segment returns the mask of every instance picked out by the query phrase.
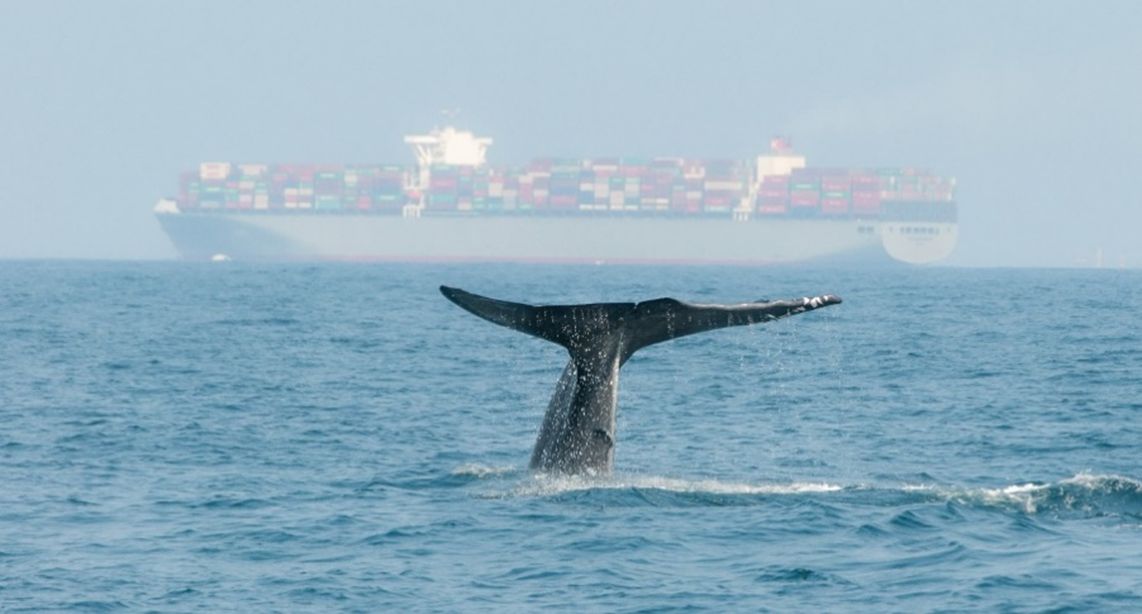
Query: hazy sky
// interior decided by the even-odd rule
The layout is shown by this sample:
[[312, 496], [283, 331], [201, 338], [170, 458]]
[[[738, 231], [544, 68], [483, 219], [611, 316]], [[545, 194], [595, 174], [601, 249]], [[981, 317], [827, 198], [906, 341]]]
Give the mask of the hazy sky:
[[647, 156], [750, 157], [765, 150], [772, 134], [788, 134], [813, 166], [925, 166], [958, 177], [961, 239], [952, 265], [1069, 266], [1101, 247], [1106, 264], [1142, 265], [1142, 2], [980, 1], [918, 2], [476, 2], [90, 1], [0, 0], [0, 257], [171, 258], [176, 254], [150, 211], [157, 198], [177, 192], [177, 174], [203, 161], [411, 163], [402, 138], [438, 125], [440, 108], [461, 108], [462, 126], [496, 139], [488, 159], [513, 165], [537, 156]]

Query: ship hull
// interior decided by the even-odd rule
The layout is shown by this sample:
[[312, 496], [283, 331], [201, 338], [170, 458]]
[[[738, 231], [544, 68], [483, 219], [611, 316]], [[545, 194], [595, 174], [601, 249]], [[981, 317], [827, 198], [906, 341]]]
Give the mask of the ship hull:
[[[849, 219], [756, 219], [748, 221], [714, 218], [633, 216], [477, 215], [446, 215], [410, 217], [347, 213], [183, 212], [158, 214], [159, 221], [183, 258], [197, 260], [224, 257], [240, 260], [332, 260], [446, 262], [459, 261], [656, 264], [723, 264], [756, 265], [828, 260], [861, 262], [928, 261], [923, 255], [909, 257], [907, 240], [892, 253], [886, 246], [880, 222]], [[940, 233], [914, 233], [931, 243]]]

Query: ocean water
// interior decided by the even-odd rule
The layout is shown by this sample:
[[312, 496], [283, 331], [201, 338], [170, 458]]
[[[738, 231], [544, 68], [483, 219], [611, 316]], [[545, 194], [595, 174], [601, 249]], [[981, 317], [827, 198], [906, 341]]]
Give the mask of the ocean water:
[[[1095, 270], [562, 267], [533, 266], [54, 262], [6, 262], [0, 269], [0, 612], [229, 611], [332, 612], [672, 612], [1137, 612], [1142, 604], [1142, 271]], [[644, 349], [623, 368], [614, 477], [595, 480], [534, 476], [526, 466], [544, 408], [567, 357], [562, 348], [480, 321], [439, 296], [440, 283], [512, 300], [538, 303], [637, 300], [668, 296], [709, 303], [837, 293], [844, 304], [767, 325], [710, 332]]]

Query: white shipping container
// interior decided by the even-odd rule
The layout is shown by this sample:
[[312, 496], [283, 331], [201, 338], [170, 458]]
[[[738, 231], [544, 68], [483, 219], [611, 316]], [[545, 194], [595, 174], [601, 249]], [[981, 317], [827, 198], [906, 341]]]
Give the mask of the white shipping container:
[[256, 164], [239, 164], [240, 175], [257, 178], [264, 174], [268, 169], [268, 165]]
[[203, 180], [224, 180], [229, 176], [231, 169], [231, 164], [227, 162], [213, 162], [200, 163], [200, 178]]
[[704, 188], [708, 191], [733, 191], [737, 190], [738, 191], [742, 190], [743, 186], [742, 181], [707, 181]]

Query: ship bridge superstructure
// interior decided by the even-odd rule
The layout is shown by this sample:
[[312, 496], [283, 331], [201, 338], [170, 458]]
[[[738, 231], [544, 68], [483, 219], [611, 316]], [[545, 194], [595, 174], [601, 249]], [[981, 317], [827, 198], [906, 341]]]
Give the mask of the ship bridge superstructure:
[[404, 210], [405, 217], [417, 217], [424, 208], [424, 196], [431, 181], [431, 172], [434, 165], [482, 167], [485, 163], [487, 150], [494, 140], [488, 137], [478, 137], [472, 132], [459, 130], [449, 126], [442, 129], [434, 129], [427, 135], [413, 135], [404, 137], [404, 142], [412, 147], [417, 161], [417, 170], [408, 188], [411, 203]]
[[797, 169], [804, 169], [806, 165], [806, 157], [796, 154], [793, 150], [791, 141], [788, 137], [776, 136], [770, 140], [770, 149], [769, 153], [757, 156], [755, 165], [750, 170], [748, 189], [744, 191], [738, 205], [733, 212], [733, 216], [736, 221], [749, 221], [754, 213], [759, 194], [762, 189], [762, 184], [766, 177], [789, 176]]

